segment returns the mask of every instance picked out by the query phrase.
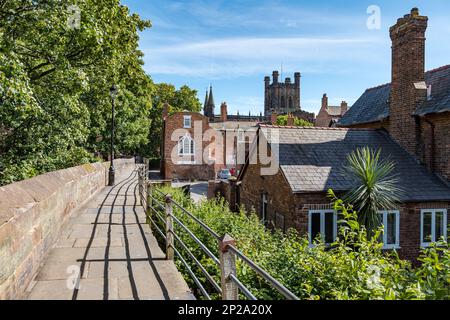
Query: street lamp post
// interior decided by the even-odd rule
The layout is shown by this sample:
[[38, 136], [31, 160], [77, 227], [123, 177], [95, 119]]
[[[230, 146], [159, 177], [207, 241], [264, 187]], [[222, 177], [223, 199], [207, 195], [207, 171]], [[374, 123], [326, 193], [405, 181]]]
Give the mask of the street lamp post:
[[117, 95], [118, 91], [117, 87], [118, 86], [114, 85], [110, 88], [110, 94], [112, 105], [112, 111], [111, 132], [111, 137], [110, 154], [110, 158], [109, 179], [109, 186], [114, 186], [115, 184], [115, 178], [114, 157], [114, 148], [115, 126], [115, 99]]

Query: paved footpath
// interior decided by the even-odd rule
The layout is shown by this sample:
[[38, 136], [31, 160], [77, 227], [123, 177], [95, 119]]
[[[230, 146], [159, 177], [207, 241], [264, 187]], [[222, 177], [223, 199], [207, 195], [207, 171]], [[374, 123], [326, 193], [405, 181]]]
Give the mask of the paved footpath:
[[28, 291], [28, 298], [34, 300], [111, 300], [124, 299], [145, 300], [194, 299], [188, 287], [172, 261], [165, 260], [165, 255], [159, 247], [146, 222], [144, 210], [138, 203], [137, 173], [129, 171], [122, 177], [116, 177], [117, 185], [113, 188], [107, 187], [76, 212], [55, 247], [50, 253]]

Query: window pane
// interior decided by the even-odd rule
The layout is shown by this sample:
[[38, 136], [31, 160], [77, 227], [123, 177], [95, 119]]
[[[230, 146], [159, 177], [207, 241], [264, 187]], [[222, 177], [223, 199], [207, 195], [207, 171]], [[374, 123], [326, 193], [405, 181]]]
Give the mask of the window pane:
[[432, 213], [430, 212], [424, 212], [423, 215], [423, 222], [422, 220], [423, 226], [423, 235], [422, 242], [426, 243], [428, 242], [432, 242], [433, 240], [431, 239], [432, 233]]
[[191, 144], [190, 149], [190, 153], [193, 154], [194, 154], [194, 140], [191, 140], [190, 143]]
[[445, 213], [437, 211], [439, 212], [436, 212], [435, 222], [436, 220], [435, 233], [435, 241], [439, 241], [442, 239], [440, 238], [444, 236], [444, 214]]
[[335, 241], [334, 234], [334, 213], [325, 213], [325, 242], [328, 243], [332, 243]]
[[312, 213], [311, 216], [311, 240], [314, 241], [320, 234], [320, 218], [321, 214], [319, 213]]
[[396, 223], [396, 214], [394, 213], [388, 213], [387, 216], [387, 226], [385, 226], [385, 230], [387, 237], [387, 241], [386, 245], [395, 245], [396, 243], [396, 228], [397, 230]]

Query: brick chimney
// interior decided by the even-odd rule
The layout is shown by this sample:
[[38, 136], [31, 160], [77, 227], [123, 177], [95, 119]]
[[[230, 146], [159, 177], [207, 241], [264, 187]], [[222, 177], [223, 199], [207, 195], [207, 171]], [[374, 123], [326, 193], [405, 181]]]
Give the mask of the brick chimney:
[[277, 125], [278, 113], [277, 115], [276, 111], [273, 111], [271, 115], [271, 124], [273, 125]]
[[346, 101], [342, 101], [341, 106], [341, 115], [344, 115], [348, 110], [348, 103]]
[[427, 27], [428, 17], [420, 15], [418, 8], [413, 8], [410, 13], [399, 19], [395, 25], [390, 28], [390, 35], [392, 42], [392, 79], [390, 103], [390, 133], [392, 137], [410, 153], [414, 155], [419, 153], [419, 122], [412, 116], [418, 104], [426, 98], [427, 91], [425, 81], [425, 34]]
[[322, 104], [321, 109], [324, 110], [328, 108], [328, 98], [326, 93], [324, 94], [323, 95], [322, 100]]
[[287, 119], [287, 126], [292, 127], [294, 126], [294, 116], [290, 113], [289, 112]]
[[166, 120], [169, 115], [169, 105], [166, 101], [163, 106], [162, 116], [164, 121]]
[[227, 104], [228, 103], [224, 102], [221, 104], [220, 111], [220, 116], [221, 122], [226, 122], [228, 119], [228, 117]]

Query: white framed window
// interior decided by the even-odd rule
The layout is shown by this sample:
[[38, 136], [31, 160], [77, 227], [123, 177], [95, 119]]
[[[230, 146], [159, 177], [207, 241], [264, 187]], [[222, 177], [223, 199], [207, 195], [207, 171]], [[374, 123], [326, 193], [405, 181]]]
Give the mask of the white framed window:
[[178, 154], [181, 156], [190, 156], [194, 155], [195, 146], [195, 142], [194, 141], [190, 136], [186, 134], [186, 135], [180, 138], [178, 144]]
[[184, 116], [183, 119], [183, 127], [186, 128], [192, 128], [192, 117], [190, 116]]
[[447, 209], [422, 209], [421, 212], [421, 234], [420, 232], [421, 240], [421, 246], [424, 247], [430, 246], [431, 244], [439, 241], [443, 238], [447, 240]]
[[384, 231], [381, 239], [383, 243], [383, 249], [396, 249], [400, 248], [400, 212], [397, 210], [392, 210], [388, 211], [379, 211], [380, 221], [383, 226]]
[[309, 241], [312, 245], [319, 235], [326, 244], [331, 244], [336, 240], [337, 236], [337, 213], [333, 210], [310, 210], [308, 216], [308, 227]]

